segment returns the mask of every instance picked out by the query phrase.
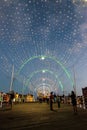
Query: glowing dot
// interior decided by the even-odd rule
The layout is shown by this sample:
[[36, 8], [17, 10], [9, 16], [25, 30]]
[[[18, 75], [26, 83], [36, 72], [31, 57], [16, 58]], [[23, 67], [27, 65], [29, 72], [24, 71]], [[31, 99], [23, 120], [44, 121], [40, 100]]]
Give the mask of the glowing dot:
[[41, 60], [44, 60], [46, 58], [43, 56], [42, 55]]
[[45, 73], [45, 70], [42, 70], [42, 73]]

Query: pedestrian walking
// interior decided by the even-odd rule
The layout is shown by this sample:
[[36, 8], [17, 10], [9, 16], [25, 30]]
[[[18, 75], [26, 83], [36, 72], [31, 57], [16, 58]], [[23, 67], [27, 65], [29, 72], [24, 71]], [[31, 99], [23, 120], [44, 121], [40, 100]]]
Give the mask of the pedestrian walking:
[[71, 93], [71, 100], [73, 108], [74, 114], [77, 114], [77, 106], [76, 95], [73, 90]]

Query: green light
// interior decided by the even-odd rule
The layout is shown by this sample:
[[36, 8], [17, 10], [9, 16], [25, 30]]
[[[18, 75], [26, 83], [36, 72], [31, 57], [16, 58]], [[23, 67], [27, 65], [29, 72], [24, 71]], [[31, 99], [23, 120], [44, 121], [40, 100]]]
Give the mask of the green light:
[[43, 60], [46, 58], [52, 59], [53, 60], [58, 64], [59, 64], [64, 71], [68, 78], [71, 82], [72, 88], [74, 84], [72, 79], [71, 78], [70, 74], [69, 73], [66, 69], [61, 62], [54, 57], [48, 56], [40, 55], [38, 56], [34, 56], [30, 58], [23, 63], [19, 69], [18, 73], [16, 74], [18, 75], [27, 63], [34, 59], [39, 58]]
[[47, 69], [40, 69], [42, 70], [38, 70], [31, 73], [31, 75], [29, 75], [29, 77], [25, 83], [25, 86], [28, 86], [28, 84], [31, 78], [36, 74], [41, 72], [44, 73], [48, 72], [49, 73], [54, 74], [57, 79], [59, 77], [51, 71]]
[[[47, 72], [54, 75], [58, 82], [57, 83], [59, 82], [58, 76], [51, 71], [46, 69], [42, 69], [42, 70], [35, 71], [31, 73], [31, 75], [29, 75], [29, 78], [26, 80], [26, 82], [25, 82], [25, 89], [26, 87], [29, 86], [30, 82], [31, 79], [36, 74], [44, 71], [44, 72]], [[63, 84], [62, 87], [63, 87]], [[61, 81], [60, 81], [61, 82]], [[60, 86], [61, 87], [61, 86]], [[61, 89], [62, 89], [62, 88]]]

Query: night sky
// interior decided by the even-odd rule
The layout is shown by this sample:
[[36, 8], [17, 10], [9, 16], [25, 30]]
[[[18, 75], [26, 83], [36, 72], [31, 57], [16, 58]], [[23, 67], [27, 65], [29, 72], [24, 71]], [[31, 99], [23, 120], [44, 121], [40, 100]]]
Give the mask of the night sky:
[[82, 95], [82, 88], [87, 87], [87, 0], [0, 0], [0, 91], [7, 92], [10, 90], [11, 79], [12, 71], [13, 66], [14, 68], [14, 75], [12, 88], [15, 92], [24, 93], [35, 93], [38, 91], [45, 93], [49, 91], [53, 91], [59, 94], [65, 93], [66, 94], [70, 93], [74, 86], [76, 85], [76, 91], [78, 95]]

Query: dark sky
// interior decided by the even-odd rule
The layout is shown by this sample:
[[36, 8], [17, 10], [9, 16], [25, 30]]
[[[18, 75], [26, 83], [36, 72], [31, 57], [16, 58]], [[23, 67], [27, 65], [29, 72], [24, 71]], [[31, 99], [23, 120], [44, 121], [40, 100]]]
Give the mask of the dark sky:
[[[44, 92], [49, 91], [54, 91], [60, 94], [64, 91], [67, 95], [73, 88], [74, 77], [78, 96], [82, 92], [81, 88], [87, 86], [87, 28], [87, 0], [0, 0], [0, 91], [8, 92], [10, 88], [12, 69], [14, 65], [14, 80], [12, 88], [13, 89], [18, 92], [23, 92], [21, 91], [28, 92], [39, 90]], [[75, 78], [74, 76], [75, 73]]]

